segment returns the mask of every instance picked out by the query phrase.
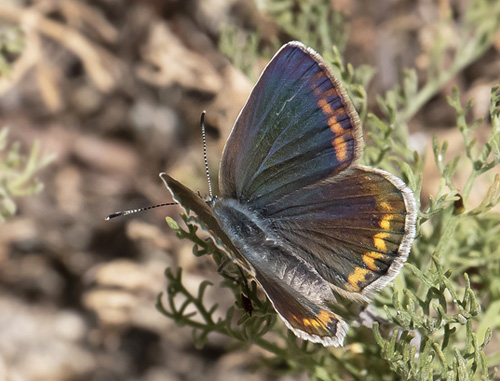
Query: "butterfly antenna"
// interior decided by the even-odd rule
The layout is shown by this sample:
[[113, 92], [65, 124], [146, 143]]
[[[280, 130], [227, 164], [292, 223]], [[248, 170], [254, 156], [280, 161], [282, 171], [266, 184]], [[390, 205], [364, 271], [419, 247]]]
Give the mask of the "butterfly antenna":
[[171, 203], [164, 203], [146, 207], [141, 208], [115, 212], [109, 215], [104, 219], [107, 220], [107, 221], [117, 217], [124, 216], [144, 211], [148, 210], [165, 206], [177, 205], [177, 203], [173, 202], [169, 202]]
[[203, 146], [203, 152], [205, 168], [208, 182], [210, 199], [211, 198], [213, 198], [212, 186], [207, 157], [206, 135], [205, 122], [204, 120], [205, 118], [206, 111], [204, 110], [201, 114], [201, 120], [200, 120], [202, 132]]

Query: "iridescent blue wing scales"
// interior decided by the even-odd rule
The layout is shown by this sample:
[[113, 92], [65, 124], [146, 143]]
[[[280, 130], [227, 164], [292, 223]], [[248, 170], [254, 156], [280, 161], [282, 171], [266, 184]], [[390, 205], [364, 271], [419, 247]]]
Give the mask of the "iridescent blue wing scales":
[[358, 117], [345, 91], [320, 56], [300, 43], [293, 42], [284, 46], [274, 57], [264, 71], [239, 116], [225, 146], [220, 171], [220, 181], [223, 197], [233, 198], [244, 201], [257, 209], [262, 208], [270, 202], [297, 189], [321, 180], [346, 168], [360, 156], [362, 143]]

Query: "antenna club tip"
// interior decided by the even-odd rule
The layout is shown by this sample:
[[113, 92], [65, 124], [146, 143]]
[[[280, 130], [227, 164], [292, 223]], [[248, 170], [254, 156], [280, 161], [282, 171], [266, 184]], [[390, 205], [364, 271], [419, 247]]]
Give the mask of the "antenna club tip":
[[113, 218], [120, 216], [124, 214], [122, 211], [117, 212], [113, 213], [109, 215], [104, 219], [107, 221], [111, 220]]

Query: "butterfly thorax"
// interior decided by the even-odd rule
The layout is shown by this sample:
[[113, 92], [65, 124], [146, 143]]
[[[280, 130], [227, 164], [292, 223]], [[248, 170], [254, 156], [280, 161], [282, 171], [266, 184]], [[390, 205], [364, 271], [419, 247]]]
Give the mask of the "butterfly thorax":
[[214, 198], [212, 202], [213, 211], [221, 227], [231, 239], [235, 245], [239, 248], [250, 245], [250, 246], [267, 241], [272, 240], [273, 238], [265, 219], [242, 203], [234, 199]]

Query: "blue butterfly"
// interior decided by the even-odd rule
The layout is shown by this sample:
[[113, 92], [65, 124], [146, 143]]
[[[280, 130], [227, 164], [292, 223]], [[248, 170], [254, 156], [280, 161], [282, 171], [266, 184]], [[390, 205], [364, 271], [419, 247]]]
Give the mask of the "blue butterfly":
[[341, 346], [349, 325], [334, 310], [339, 298], [364, 303], [396, 277], [407, 258], [415, 235], [416, 205], [412, 191], [398, 178], [387, 172], [357, 164], [363, 153], [362, 132], [359, 117], [346, 92], [325, 62], [316, 52], [298, 42], [290, 42], [280, 49], [264, 70], [240, 114], [226, 143], [219, 172], [221, 195], [206, 200], [163, 172], [161, 177], [177, 202], [188, 212], [194, 212], [203, 228], [211, 233], [215, 241], [228, 255], [230, 259], [253, 277], [262, 288], [287, 327], [300, 338], [328, 346]]

